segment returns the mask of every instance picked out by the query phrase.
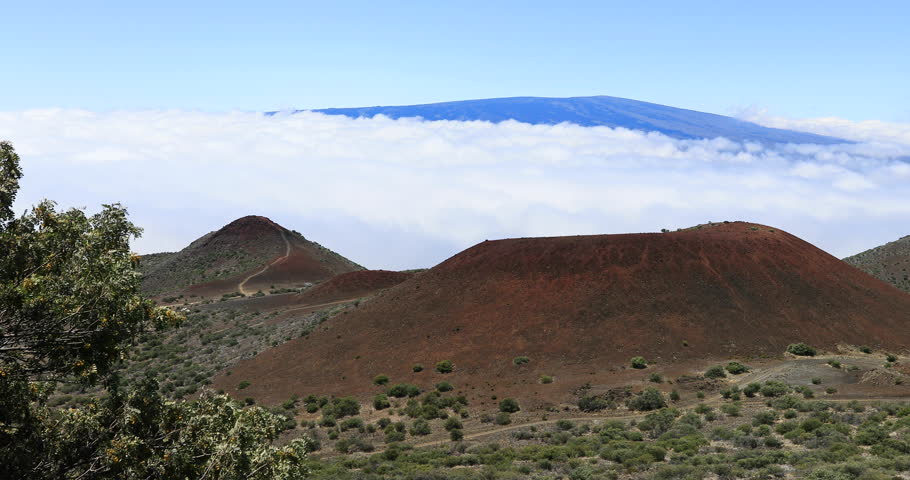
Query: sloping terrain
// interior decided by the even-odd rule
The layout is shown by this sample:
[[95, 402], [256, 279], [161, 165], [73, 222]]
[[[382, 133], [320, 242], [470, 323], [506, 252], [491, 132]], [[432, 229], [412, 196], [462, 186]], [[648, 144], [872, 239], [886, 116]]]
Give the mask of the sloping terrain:
[[527, 123], [553, 125], [566, 122], [584, 126], [601, 126], [659, 132], [674, 138], [689, 139], [723, 137], [737, 141], [750, 141], [764, 143], [813, 143], [818, 144], [851, 143], [845, 140], [802, 132], [770, 128], [730, 117], [622, 98], [606, 96], [563, 98], [517, 97], [459, 101], [420, 105], [400, 106], [382, 106], [358, 108], [331, 108], [314, 111], [332, 115], [343, 115], [354, 118], [382, 115], [395, 119], [405, 117], [421, 117], [427, 120], [479, 121], [500, 122], [511, 120]]
[[231, 292], [254, 293], [258, 290], [321, 281], [338, 274], [363, 269], [359, 265], [316, 243], [308, 240], [298, 233], [288, 230], [265, 217], [247, 216], [234, 221], [217, 231], [204, 235], [179, 252], [149, 256], [149, 265], [144, 267], [143, 290], [149, 295], [184, 292], [202, 297], [215, 296]]
[[338, 275], [301, 293], [299, 301], [308, 304], [317, 304], [352, 298], [362, 297], [399, 284], [412, 277], [412, 273], [381, 270], [362, 270]]
[[898, 240], [879, 246], [844, 259], [844, 261], [886, 282], [890, 283], [896, 287], [910, 293], [910, 234]]
[[[791, 342], [807, 342], [826, 350], [842, 343], [898, 350], [910, 348], [910, 297], [786, 232], [765, 226], [735, 222], [709, 225], [672, 233], [510, 239], [483, 242], [323, 323], [313, 333], [264, 352], [235, 366], [232, 378], [218, 377], [215, 385], [234, 392], [238, 379], [257, 379], [244, 393], [266, 401], [280, 401], [294, 394], [371, 394], [373, 376], [386, 373], [395, 382], [411, 382], [426, 387], [445, 378], [474, 402], [504, 395], [542, 401], [558, 401], [583, 383], [610, 384], [642, 372], [626, 370], [630, 357], [641, 355], [657, 366], [705, 363], [705, 359], [781, 355]], [[456, 372], [445, 375], [432, 372], [435, 362], [451, 359]], [[537, 381], [541, 374], [552, 375], [556, 382], [544, 385]], [[516, 356], [527, 356], [531, 361], [518, 367], [512, 363]], [[423, 372], [413, 372], [415, 362], [427, 367]]]

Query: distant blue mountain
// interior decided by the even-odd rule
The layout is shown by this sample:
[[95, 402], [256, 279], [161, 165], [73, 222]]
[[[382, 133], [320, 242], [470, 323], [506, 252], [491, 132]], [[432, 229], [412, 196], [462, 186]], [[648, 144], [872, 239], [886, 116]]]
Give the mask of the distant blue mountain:
[[693, 139], [723, 137], [736, 141], [753, 141], [761, 143], [809, 143], [820, 144], [853, 143], [842, 139], [802, 132], [765, 127], [730, 117], [621, 98], [605, 96], [563, 98], [518, 97], [462, 101], [406, 106], [383, 106], [356, 108], [333, 108], [314, 110], [328, 115], [342, 115], [354, 118], [364, 117], [368, 118], [381, 114], [394, 119], [408, 117], [421, 117], [426, 120], [487, 121], [496, 123], [512, 119], [523, 123], [552, 125], [565, 122], [586, 126], [620, 127], [644, 131], [655, 131], [678, 139]]

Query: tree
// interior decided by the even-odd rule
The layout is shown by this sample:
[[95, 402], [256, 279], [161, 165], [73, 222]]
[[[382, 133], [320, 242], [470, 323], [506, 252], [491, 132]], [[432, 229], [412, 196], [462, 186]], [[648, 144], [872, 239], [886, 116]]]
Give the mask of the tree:
[[[307, 452], [308, 442], [298, 440], [282, 448], [270, 446], [281, 430], [281, 419], [260, 408], [246, 408], [226, 396], [205, 392], [195, 402], [167, 401], [158, 391], [158, 384], [150, 377], [125, 390], [111, 369], [140, 334], [149, 329], [178, 326], [183, 317], [170, 309], [159, 308], [139, 294], [140, 276], [135, 270], [140, 258], [130, 253], [128, 242], [142, 231], [127, 220], [127, 210], [117, 204], [104, 206], [100, 213], [90, 216], [77, 209], [57, 211], [55, 203], [45, 200], [17, 219], [12, 209], [22, 175], [18, 157], [10, 143], [0, 141], [0, 478], [71, 478], [92, 479], [123, 478], [295, 478], [306, 473], [301, 462]], [[59, 381], [77, 381], [87, 387], [102, 385], [107, 394], [80, 408], [61, 410], [48, 407], [46, 401]]]

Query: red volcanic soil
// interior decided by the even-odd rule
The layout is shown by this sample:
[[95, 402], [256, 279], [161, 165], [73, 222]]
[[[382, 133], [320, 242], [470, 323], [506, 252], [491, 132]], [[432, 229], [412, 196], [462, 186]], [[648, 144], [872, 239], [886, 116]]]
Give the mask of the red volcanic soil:
[[[232, 366], [233, 376], [216, 378], [216, 386], [233, 392], [239, 380], [248, 379], [254, 383], [243, 394], [271, 404], [296, 394], [351, 394], [366, 396], [375, 391], [370, 379], [383, 372], [395, 382], [408, 381], [427, 387], [445, 378], [474, 400], [489, 401], [490, 395], [513, 396], [539, 404], [569, 399], [569, 391], [585, 382], [601, 384], [639, 380], [650, 372], [686, 365], [704, 366], [708, 359], [782, 354], [789, 343], [804, 341], [821, 348], [833, 348], [837, 343], [862, 344], [896, 351], [910, 348], [910, 296], [862, 272], [790, 234], [766, 226], [737, 222], [662, 234], [638, 234], [510, 239], [484, 242], [462, 252], [435, 267], [377, 295], [374, 299], [329, 320], [312, 333]], [[644, 355], [653, 365], [647, 372], [624, 370], [631, 356]], [[456, 372], [447, 376], [432, 372], [434, 363], [444, 358], [455, 362]], [[540, 374], [556, 375], [556, 383], [541, 386], [536, 380]], [[516, 368], [511, 359], [520, 355], [531, 357], [531, 363]], [[414, 362], [427, 366], [424, 372], [412, 373]]]
[[300, 296], [300, 301], [307, 304], [317, 304], [346, 299], [362, 297], [399, 284], [413, 277], [413, 273], [389, 271], [385, 270], [363, 270], [338, 275], [303, 292]]
[[352, 300], [372, 295], [384, 289], [392, 287], [412, 277], [414, 273], [388, 271], [384, 270], [362, 270], [337, 275], [299, 294], [270, 295], [263, 297], [245, 299], [239, 307], [250, 312], [257, 312], [282, 310], [298, 312], [306, 307], [317, 307], [321, 305], [348, 300]]

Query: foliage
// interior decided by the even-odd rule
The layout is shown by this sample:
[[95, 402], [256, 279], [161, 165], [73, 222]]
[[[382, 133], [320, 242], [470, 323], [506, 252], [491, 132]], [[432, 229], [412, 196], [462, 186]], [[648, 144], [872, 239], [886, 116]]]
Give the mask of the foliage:
[[787, 352], [799, 356], [816, 356], [816, 349], [804, 343], [796, 343], [794, 344], [790, 344], [787, 348]]
[[410, 384], [396, 384], [388, 389], [386, 393], [390, 396], [398, 398], [409, 397], [415, 397], [420, 394], [420, 390], [417, 386]]
[[373, 405], [374, 409], [379, 410], [385, 409], [390, 407], [391, 405], [388, 398], [386, 394], [376, 394], [373, 400]]
[[450, 373], [454, 371], [454, 367], [453, 363], [449, 360], [443, 360], [435, 364], [435, 370], [439, 373], [445, 374]]
[[451, 384], [451, 383], [443, 381], [436, 384], [436, 389], [440, 392], [448, 392], [454, 389], [454, 388]]
[[513, 359], [513, 364], [517, 366], [523, 365], [528, 363], [530, 362], [530, 358], [526, 356], [518, 356]]
[[634, 357], [630, 360], [630, 362], [632, 367], [638, 369], [643, 369], [647, 367], [647, 363], [644, 357], [638, 356]]
[[749, 371], [749, 367], [739, 362], [732, 361], [727, 364], [725, 368], [730, 374], [737, 375], [748, 372]]
[[506, 398], [499, 402], [499, 411], [509, 413], [514, 413], [520, 411], [520, 407], [518, 403], [515, 399], [510, 398]]
[[[168, 401], [159, 393], [157, 381], [149, 377], [126, 389], [112, 372], [116, 363], [126, 352], [131, 342], [148, 329], [177, 326], [184, 318], [170, 309], [159, 308], [139, 294], [138, 257], [129, 252], [129, 241], [141, 231], [127, 220], [127, 211], [119, 205], [107, 205], [92, 217], [77, 209], [57, 211], [54, 202], [44, 201], [17, 219], [11, 210], [21, 176], [18, 159], [10, 143], [0, 142], [0, 357], [0, 478], [78, 478], [82, 479], [195, 478], [298, 478], [306, 473], [303, 463], [308, 443], [299, 439], [281, 448], [270, 445], [284, 427], [284, 419], [259, 408], [245, 408], [228, 397], [205, 392], [195, 402]], [[62, 380], [79, 382], [83, 388], [104, 387], [107, 395], [76, 408], [55, 409], [48, 406], [47, 397]]]
[[388, 384], [389, 380], [390, 380], [388, 376], [383, 374], [379, 374], [381, 375], [378, 375], [374, 378], [373, 383], [380, 386]]
[[654, 410], [666, 407], [666, 402], [661, 392], [655, 388], [646, 388], [646, 389], [628, 401], [627, 405], [632, 410], [642, 410], [640, 411]]
[[719, 366], [712, 366], [705, 372], [704, 376], [707, 378], [722, 378], [726, 377], [723, 366], [717, 365]]

